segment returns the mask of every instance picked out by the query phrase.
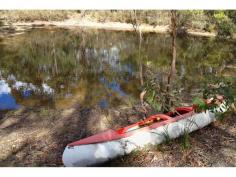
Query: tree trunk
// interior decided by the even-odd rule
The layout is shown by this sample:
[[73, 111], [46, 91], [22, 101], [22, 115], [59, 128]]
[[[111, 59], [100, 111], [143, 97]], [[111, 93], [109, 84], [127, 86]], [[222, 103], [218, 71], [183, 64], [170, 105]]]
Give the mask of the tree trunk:
[[53, 41], [53, 51], [54, 65], [54, 71], [55, 75], [58, 75], [58, 71], [57, 60], [56, 56], [55, 45]]
[[166, 91], [167, 95], [165, 100], [165, 104], [169, 107], [171, 107], [173, 103], [171, 101], [170, 97], [168, 96], [172, 89], [172, 82], [174, 79], [176, 72], [176, 38], [177, 34], [176, 29], [176, 10], [171, 10], [171, 28], [172, 44], [172, 59], [170, 71], [168, 77]]
[[138, 56], [139, 67], [140, 81], [142, 87], [144, 85], [143, 72], [143, 65], [141, 59], [141, 55], [142, 41], [142, 33], [139, 29], [139, 47], [138, 51], [139, 49]]
[[170, 72], [168, 77], [168, 81], [167, 85], [168, 83], [167, 91], [171, 90], [170, 89], [170, 86], [172, 81], [175, 76], [176, 72], [176, 35], [177, 37], [176, 26], [177, 26], [176, 23], [177, 19], [176, 21], [176, 10], [172, 10], [171, 13], [171, 26], [172, 34], [171, 32], [172, 36], [172, 59]]

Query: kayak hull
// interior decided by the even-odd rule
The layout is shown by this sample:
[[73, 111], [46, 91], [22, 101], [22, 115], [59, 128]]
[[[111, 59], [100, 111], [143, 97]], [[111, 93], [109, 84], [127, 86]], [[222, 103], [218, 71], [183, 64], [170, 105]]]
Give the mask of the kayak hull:
[[62, 159], [65, 166], [72, 167], [81, 166], [92, 166], [103, 163], [110, 160], [123, 155], [128, 154], [137, 148], [142, 147], [149, 144], [157, 145], [161, 143], [166, 140], [167, 135], [169, 139], [173, 139], [183, 135], [185, 131], [191, 132], [201, 128], [209, 124], [215, 120], [215, 114], [211, 112], [207, 111], [199, 113], [190, 112], [185, 115], [165, 121], [166, 123], [160, 126], [153, 128], [144, 129], [128, 136], [124, 136], [119, 139], [97, 143], [77, 145], [73, 146], [67, 146], [64, 151]]

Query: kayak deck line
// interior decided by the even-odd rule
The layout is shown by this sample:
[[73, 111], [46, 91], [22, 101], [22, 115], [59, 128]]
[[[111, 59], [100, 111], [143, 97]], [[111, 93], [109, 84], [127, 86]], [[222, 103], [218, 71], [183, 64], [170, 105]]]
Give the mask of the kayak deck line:
[[[76, 141], [67, 145], [68, 147], [72, 147], [74, 146], [91, 144], [100, 143], [108, 141], [117, 140], [122, 138], [126, 138], [135, 134], [138, 132], [145, 132], [165, 125], [188, 117], [194, 114], [194, 112], [193, 107], [178, 107], [180, 108], [176, 108], [176, 112], [180, 113], [176, 116], [174, 112], [169, 112], [166, 114], [159, 114], [153, 115], [143, 120], [129, 126], [121, 128], [115, 131], [115, 130], [110, 129], [92, 136]], [[173, 116], [175, 117], [170, 117]]]

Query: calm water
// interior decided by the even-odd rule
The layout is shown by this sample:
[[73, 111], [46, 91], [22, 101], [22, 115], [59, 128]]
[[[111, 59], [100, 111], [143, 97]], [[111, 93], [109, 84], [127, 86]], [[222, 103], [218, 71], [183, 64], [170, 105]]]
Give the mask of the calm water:
[[[0, 40], [0, 110], [16, 109], [23, 105], [26, 106], [69, 107], [75, 104], [79, 104], [89, 106], [98, 106], [104, 109], [117, 106], [123, 104], [127, 104], [127, 100], [137, 100], [141, 89], [140, 80], [140, 71], [148, 68], [156, 71], [161, 81], [167, 75], [171, 61], [171, 39], [168, 35], [144, 34], [141, 47], [139, 45], [139, 40], [136, 34], [129, 32], [121, 32], [99, 31], [88, 30], [84, 31], [52, 30], [34, 30], [21, 35], [6, 39]], [[190, 37], [188, 38], [182, 38], [177, 40], [177, 73], [181, 86], [185, 92], [191, 93], [199, 86], [199, 82], [204, 79], [210, 79], [219, 75], [232, 76], [236, 75], [235, 63], [236, 55], [235, 42], [225, 42], [213, 39], [199, 38]]]

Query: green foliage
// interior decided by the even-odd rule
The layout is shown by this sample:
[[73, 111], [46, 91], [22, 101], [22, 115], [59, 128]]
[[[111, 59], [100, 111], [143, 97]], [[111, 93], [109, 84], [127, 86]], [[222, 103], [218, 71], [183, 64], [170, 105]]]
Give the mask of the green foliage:
[[190, 136], [188, 131], [186, 129], [181, 137], [181, 144], [183, 149], [189, 149], [191, 147], [190, 140]]
[[[232, 37], [232, 36], [235, 31], [235, 25], [234, 23], [235, 19], [234, 15], [236, 15], [231, 12], [228, 11], [220, 10], [218, 11], [207, 11], [205, 12], [208, 17], [208, 22], [206, 28], [207, 29], [211, 31], [212, 31], [212, 29], [216, 30], [217, 32], [218, 37]], [[211, 25], [213, 24], [214, 26]]]
[[[187, 149], [191, 147], [190, 140], [190, 136], [189, 134], [192, 127], [194, 126], [198, 128], [199, 128], [198, 124], [196, 123], [194, 119], [187, 119], [187, 122], [185, 124], [181, 138], [181, 142], [183, 149]], [[199, 100], [196, 101], [203, 105], [203, 103]]]
[[168, 127], [164, 127], [164, 132], [163, 130], [162, 135], [164, 138], [164, 144], [169, 144], [171, 140], [171, 139], [168, 132]]
[[174, 108], [179, 105], [181, 101], [180, 92], [177, 88], [173, 88], [172, 90], [168, 91], [167, 90], [167, 85], [157, 80], [156, 76], [158, 75], [150, 72], [149, 73], [149, 76], [146, 81], [144, 87], [146, 91], [146, 93], [145, 98], [149, 105], [152, 106], [155, 111], [160, 112], [167, 112], [171, 110], [175, 111], [174, 110]]
[[196, 112], [199, 112], [207, 110], [207, 108], [208, 108], [206, 103], [200, 98], [199, 97], [195, 97], [193, 100], [193, 104], [197, 106], [196, 108]]
[[[203, 95], [204, 100], [208, 99], [212, 99], [211, 103], [210, 104], [206, 104], [202, 99], [198, 97], [193, 100], [193, 105], [198, 105], [197, 110], [199, 112], [206, 110], [208, 110], [215, 113], [217, 118], [222, 119], [220, 118], [224, 117], [225, 112], [222, 110], [230, 110], [227, 108], [230, 108], [232, 104], [234, 104], [236, 100], [236, 84], [235, 79], [231, 78], [225, 78], [222, 77], [213, 79], [209, 85], [209, 81], [204, 81], [207, 82], [202, 85], [202, 89], [200, 91]], [[225, 97], [224, 98], [224, 100], [223, 104], [217, 99], [221, 96]], [[221, 105], [221, 109], [216, 109], [219, 108], [219, 105]]]
[[[220, 78], [222, 79], [216, 79], [216, 81], [212, 84], [205, 84], [205, 85], [202, 89], [203, 97], [205, 100], [208, 99], [212, 99], [211, 103], [210, 104], [206, 104], [206, 102], [200, 98], [198, 97], [194, 98], [193, 100], [193, 104], [197, 106], [196, 108], [196, 112], [201, 112], [207, 110], [208, 110], [215, 113], [217, 118], [222, 119], [222, 117], [224, 117], [225, 112], [220, 109], [220, 110], [215, 109], [220, 107], [218, 106], [221, 105], [221, 108], [227, 110], [231, 105], [231, 104], [235, 103], [236, 99], [236, 88], [235, 84], [232, 80], [230, 81], [226, 79]], [[218, 98], [221, 96], [225, 97], [224, 98], [223, 106], [222, 104]]]
[[219, 36], [228, 37], [226, 36], [231, 36], [233, 32], [233, 25], [227, 15], [222, 11], [219, 12], [214, 14], [215, 20], [216, 18], [217, 31]]
[[205, 24], [206, 18], [204, 14], [204, 11], [202, 10], [185, 10], [181, 11], [178, 11], [178, 27], [196, 28], [204, 29], [203, 28]]
[[236, 101], [236, 88], [235, 81], [232, 79], [226, 79], [220, 78], [222, 79], [218, 79], [212, 84], [210, 84], [206, 85], [203, 91], [203, 96], [205, 99], [208, 98], [216, 98], [216, 95], [223, 95], [227, 106], [229, 106]]
[[236, 10], [230, 10], [225, 12], [227, 13], [227, 14], [230, 19], [231, 19], [234, 24], [236, 24]]

